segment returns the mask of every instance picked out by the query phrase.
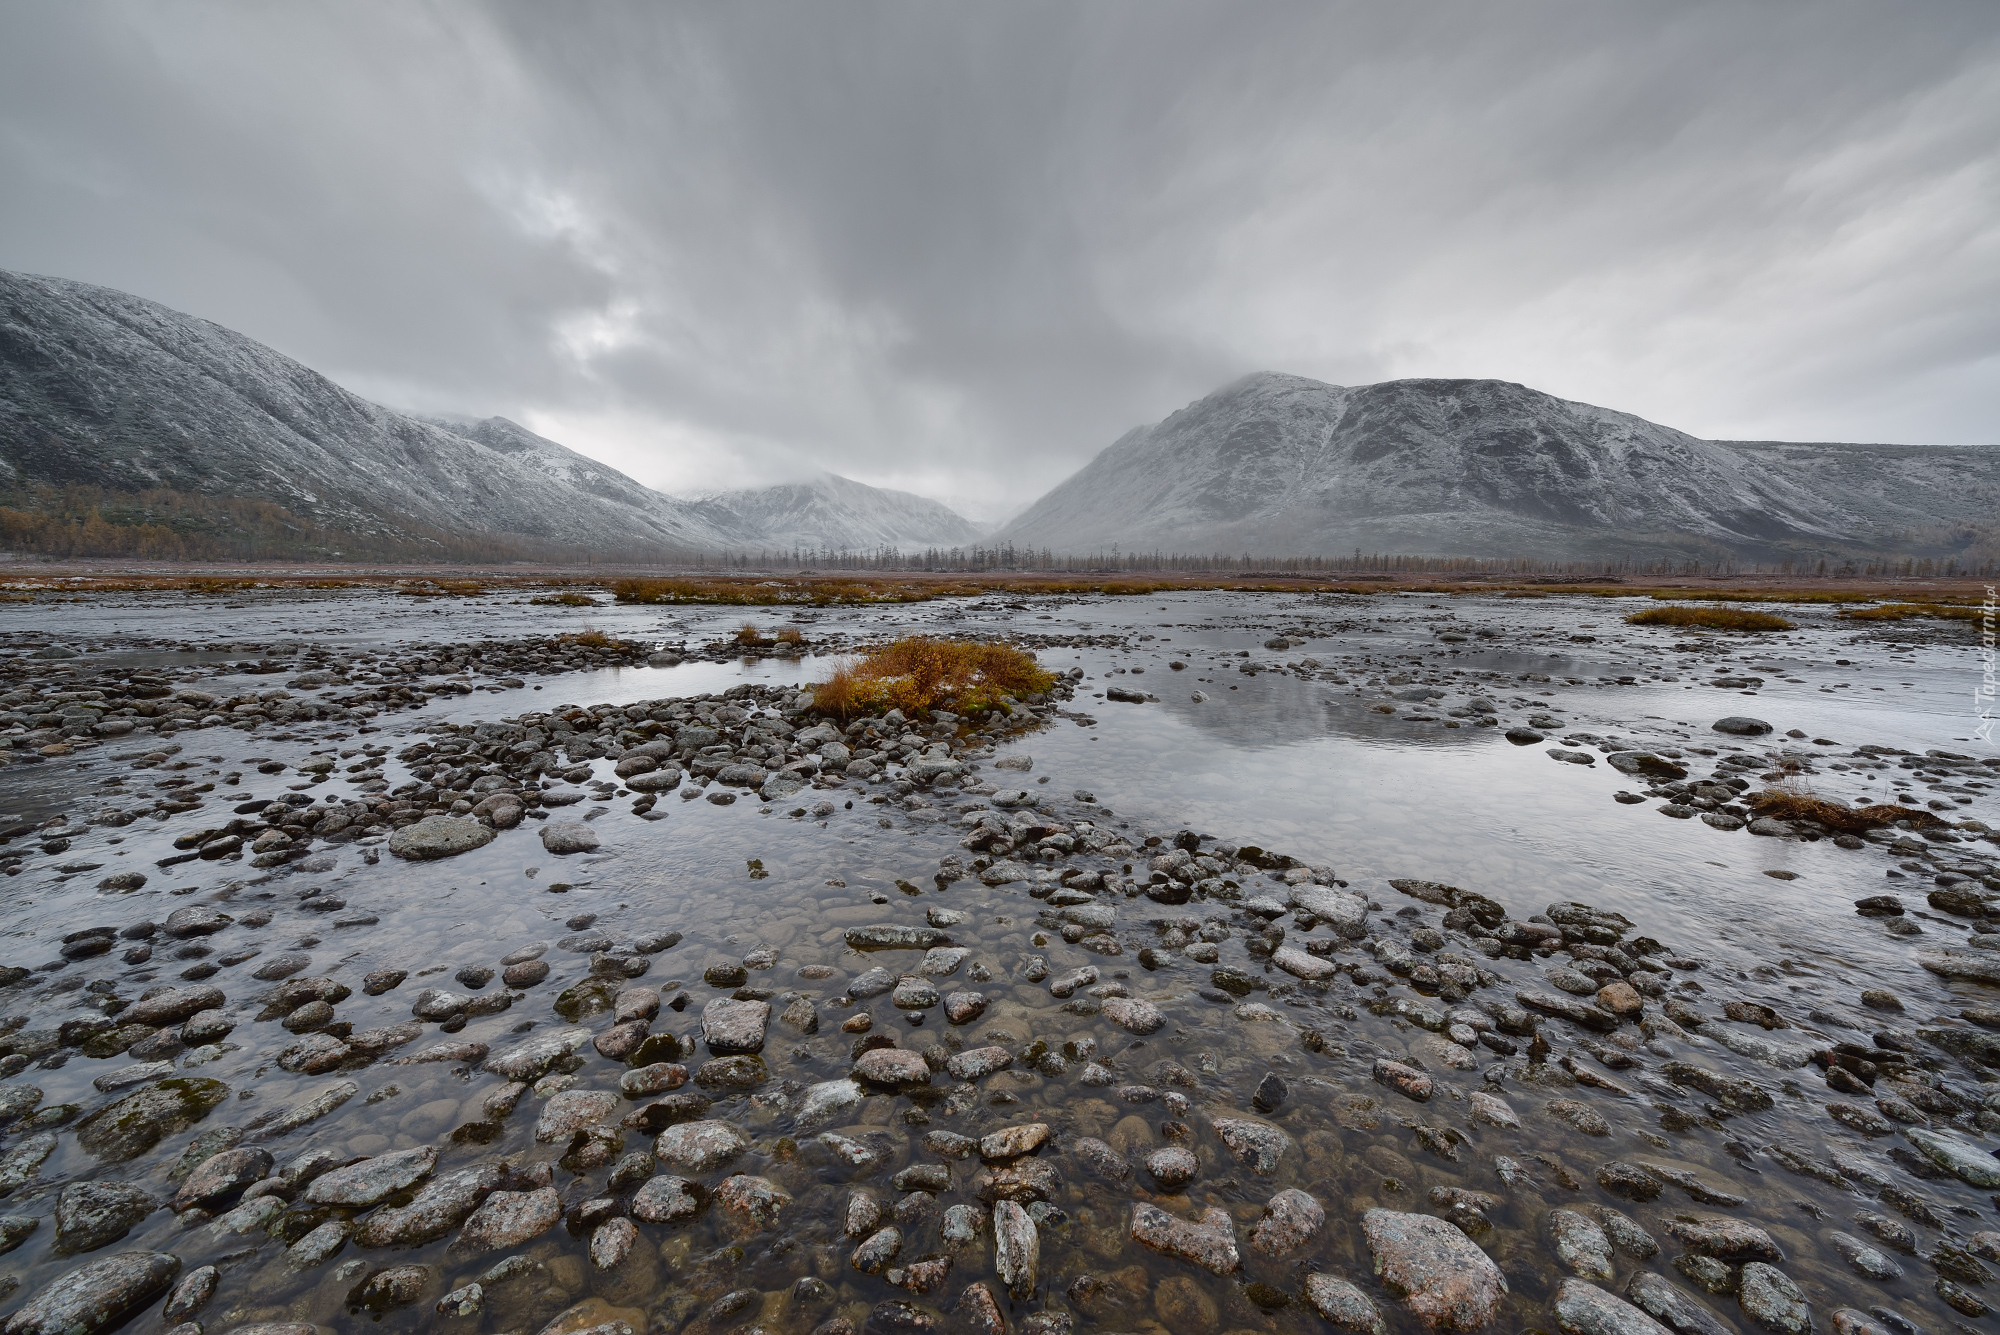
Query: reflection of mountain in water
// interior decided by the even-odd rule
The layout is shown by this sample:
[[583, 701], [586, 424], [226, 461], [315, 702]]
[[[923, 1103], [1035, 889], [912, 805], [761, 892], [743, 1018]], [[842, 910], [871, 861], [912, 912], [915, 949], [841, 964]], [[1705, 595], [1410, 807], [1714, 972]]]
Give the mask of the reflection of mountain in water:
[[[1170, 688], [1148, 687], [1161, 697], [1160, 703], [1141, 706], [1091, 702], [1094, 710], [1157, 708], [1194, 727], [1207, 737], [1246, 749], [1289, 747], [1336, 735], [1359, 741], [1413, 745], [1462, 746], [1484, 739], [1491, 731], [1470, 726], [1447, 730], [1436, 723], [1412, 723], [1404, 716], [1413, 710], [1444, 717], [1440, 709], [1398, 703], [1397, 715], [1384, 715], [1370, 709], [1383, 698], [1378, 692], [1355, 696], [1351, 688], [1300, 678], [1288, 672], [1260, 672], [1253, 675], [1231, 671], [1240, 681], [1198, 682], [1186, 674], [1173, 674]], [[1207, 693], [1208, 700], [1198, 704], [1190, 698], [1195, 689]], [[1463, 704], [1464, 695], [1455, 695], [1437, 703]], [[1140, 681], [1152, 679], [1150, 671]]]

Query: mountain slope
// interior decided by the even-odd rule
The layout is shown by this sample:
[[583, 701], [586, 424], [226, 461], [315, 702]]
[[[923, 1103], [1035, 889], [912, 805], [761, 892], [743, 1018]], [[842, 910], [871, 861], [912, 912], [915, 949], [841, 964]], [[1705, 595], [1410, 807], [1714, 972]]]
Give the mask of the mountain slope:
[[1339, 554], [1354, 551], [1486, 556], [1588, 557], [1613, 554], [1733, 553], [1758, 557], [1885, 548], [1946, 525], [1987, 525], [2000, 500], [2000, 452], [1892, 446], [1708, 442], [1643, 419], [1496, 381], [1410, 380], [1347, 388], [1293, 376], [1259, 373], [1224, 388], [1157, 423], [1128, 433], [995, 535], [994, 541], [1080, 553], [1106, 550]]
[[755, 535], [760, 546], [840, 551], [869, 551], [887, 547], [910, 551], [961, 546], [978, 540], [982, 530], [943, 504], [909, 493], [872, 487], [828, 472], [802, 483], [726, 492], [706, 497], [707, 504], [736, 516], [736, 531]]
[[270, 501], [332, 530], [423, 545], [440, 535], [501, 536], [569, 549], [638, 555], [735, 544], [697, 507], [662, 496], [576, 455], [568, 469], [482, 443], [445, 427], [383, 409], [243, 335], [122, 292], [77, 282], [0, 272], [0, 481], [12, 486], [89, 484], [121, 492], [153, 489]]

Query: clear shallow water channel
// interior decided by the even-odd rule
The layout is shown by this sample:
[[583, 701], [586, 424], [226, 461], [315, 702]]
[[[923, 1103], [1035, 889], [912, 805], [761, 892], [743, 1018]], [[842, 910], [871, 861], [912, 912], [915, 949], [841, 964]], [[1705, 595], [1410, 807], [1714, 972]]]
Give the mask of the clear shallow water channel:
[[[1444, 1215], [1440, 1189], [1491, 1193], [1478, 1240], [1510, 1284], [1492, 1329], [1554, 1328], [1553, 1291], [1574, 1269], [1554, 1248], [1551, 1210], [1611, 1207], [1639, 1222], [1662, 1250], [1612, 1256], [1608, 1292], [1649, 1271], [1676, 1284], [1726, 1330], [1757, 1328], [1733, 1295], [1708, 1293], [1677, 1264], [1676, 1219], [1722, 1213], [1766, 1229], [1823, 1330], [1837, 1308], [1880, 1309], [1922, 1330], [1993, 1325], [1944, 1302], [1931, 1256], [2000, 1225], [1992, 1193], [1929, 1166], [1899, 1122], [1874, 1135], [1829, 1117], [1828, 1103], [1873, 1104], [1829, 1089], [1817, 1065], [1773, 1065], [1703, 1033], [1823, 1047], [1888, 1032], [1935, 1095], [1924, 1120], [1984, 1152], [1997, 1142], [1976, 1119], [1992, 1073], [1916, 1035], [1994, 994], [1923, 970], [1919, 950], [1968, 943], [1971, 923], [1926, 906], [1936, 875], [1976, 877], [1995, 849], [1971, 830], [1921, 856], [1725, 831], [1612, 797], [1647, 786], [1602, 759], [1617, 749], [1673, 754], [1700, 776], [1725, 757], [1797, 754], [1819, 792], [1859, 801], [1903, 793], [2000, 826], [1989, 781], [1870, 768], [1858, 745], [1973, 755], [1970, 639], [1901, 640], [1804, 608], [1798, 633], [1742, 639], [1624, 626], [1607, 600], [1206, 595], [956, 602], [793, 615], [740, 609], [564, 608], [334, 594], [229, 605], [142, 596], [4, 609], [6, 644], [76, 646], [90, 662], [198, 671], [307, 642], [381, 648], [598, 629], [667, 646], [700, 645], [747, 621], [847, 643], [909, 631], [1027, 637], [1051, 667], [1085, 675], [1043, 728], [1001, 746], [1033, 768], [979, 773], [1000, 787], [1026, 786], [1058, 825], [1092, 824], [1141, 851], [1050, 863], [1116, 872], [1180, 830], [1288, 854], [1371, 897], [1371, 932], [1402, 942], [1446, 912], [1387, 884], [1408, 877], [1475, 890], [1523, 920], [1565, 900], [1622, 913], [1681, 960], [1668, 995], [1708, 1015], [1701, 1032], [1642, 1040], [1634, 1024], [1607, 1038], [1547, 1018], [1548, 1062], [1472, 1047], [1467, 1070], [1439, 1061], [1437, 1036], [1393, 1011], [1399, 999], [1445, 1011], [1549, 988], [1549, 958], [1488, 958], [1450, 931], [1443, 946], [1492, 978], [1450, 1004], [1382, 969], [1380, 953], [1280, 915], [1287, 941], [1362, 970], [1307, 989], [1248, 948], [1270, 919], [1226, 901], [1169, 906], [1112, 893], [1121, 955], [1087, 953], [1041, 921], [1030, 883], [933, 882], [984, 796], [856, 783], [797, 797], [834, 803], [819, 819], [790, 802], [721, 806], [664, 795], [651, 821], [618, 799], [583, 805], [604, 845], [589, 857], [551, 857], [526, 824], [461, 857], [411, 864], [361, 845], [265, 874], [236, 861], [155, 866], [225, 799], [271, 798], [303, 778], [250, 763], [386, 745], [391, 788], [408, 777], [394, 755], [428, 724], [811, 680], [824, 658], [736, 660], [543, 676], [341, 726], [182, 731], [174, 761], [219, 785], [208, 811], [114, 827], [81, 824], [118, 793], [99, 782], [148, 745], [134, 737], [0, 773], [0, 810], [71, 817], [71, 845], [1, 881], [0, 964], [36, 969], [78, 928], [155, 921], [188, 904], [271, 919], [202, 938], [209, 960], [260, 951], [220, 970], [234, 1047], [186, 1074], [225, 1082], [226, 1102], [133, 1160], [107, 1165], [60, 1127], [55, 1152], [0, 1209], [44, 1220], [0, 1265], [21, 1282], [4, 1312], [83, 1260], [140, 1247], [223, 1268], [207, 1329], [280, 1319], [328, 1327], [536, 1331], [568, 1310], [662, 1330], [807, 1332], [838, 1315], [861, 1329], [891, 1299], [943, 1315], [968, 1283], [989, 1283], [1014, 1321], [1066, 1313], [1079, 1329], [1324, 1330], [1302, 1297], [1307, 1273], [1338, 1274], [1370, 1293], [1395, 1331], [1423, 1326], [1377, 1279], [1358, 1222], [1369, 1208]], [[286, 1109], [345, 1079], [357, 1089], [336, 1111], [264, 1144], [279, 1164], [318, 1148], [345, 1159], [434, 1145], [441, 1173], [484, 1162], [556, 1163], [566, 1147], [534, 1136], [542, 1098], [530, 1094], [489, 1145], [453, 1143], [502, 1079], [467, 1063], [388, 1064], [306, 1077], [272, 1060], [293, 1038], [259, 1012], [258, 963], [289, 949], [355, 991], [335, 1009], [356, 1030], [410, 1021], [414, 991], [534, 942], [557, 943], [578, 913], [613, 935], [683, 934], [636, 982], [691, 997], [653, 1026], [688, 1038], [696, 1067], [707, 966], [772, 951], [749, 985], [815, 1004], [817, 1034], [771, 1024], [759, 1088], [703, 1092], [750, 1146], [724, 1170], [766, 1176], [794, 1197], [776, 1226], [744, 1235], [717, 1209], [673, 1229], [644, 1223], [632, 1255], [605, 1271], [563, 1224], [511, 1251], [471, 1254], [448, 1237], [418, 1248], [356, 1248], [299, 1272], [267, 1231], [220, 1234], [156, 1210], [100, 1252], [58, 1256], [51, 1214], [64, 1183], [114, 1180], [169, 1199], [173, 1166], [196, 1135]], [[995, 1276], [991, 1234], [954, 1251], [922, 1201], [911, 1204], [899, 1264], [948, 1253], [949, 1280], [922, 1295], [854, 1270], [842, 1223], [856, 1189], [895, 1204], [894, 1175], [912, 1164], [946, 1164], [936, 1209], [977, 1200], [979, 1164], [926, 1150], [927, 1131], [980, 1134], [1031, 1120], [1056, 1131], [1039, 1155], [1055, 1168], [1033, 1296], [1011, 1304]], [[964, 1097], [876, 1093], [823, 1127], [798, 1126], [799, 1089], [848, 1075], [856, 1039], [840, 1025], [863, 1010], [904, 1047], [1091, 1043], [1117, 1084], [1082, 1084], [1085, 1059], [1049, 1075], [1020, 1060]], [[914, 972], [921, 952], [848, 950], [842, 932], [871, 923], [921, 924], [932, 907], [963, 914], [951, 937], [989, 1007], [960, 1031], [933, 1008], [914, 1026], [882, 997], [842, 1004], [845, 985], [873, 966]], [[1323, 1229], [1283, 1259], [1241, 1246], [1242, 1270], [1220, 1276], [1130, 1238], [1133, 1203], [1228, 1210], [1242, 1242], [1281, 1188], [1309, 1191], [1327, 1211]], [[131, 999], [183, 968], [165, 939], [148, 966], [84, 959], [0, 992], [4, 1012], [40, 1032], [82, 1015], [93, 982]], [[563, 1024], [550, 1003], [589, 969], [589, 953], [550, 946], [551, 977], [454, 1036], [498, 1049]], [[1027, 978], [1037, 957], [1058, 975], [1087, 964], [1167, 1016], [1165, 1029], [1139, 1038]], [[1140, 1166], [1122, 1181], [1098, 1178], [1072, 1151], [1081, 1137], [1101, 1138], [1136, 1164], [1173, 1142], [1193, 1149], [1202, 1170], [1184, 1192], [1164, 1193]], [[71, 1054], [8, 1078], [84, 1114], [113, 1100], [92, 1082], [129, 1062]], [[1704, 1205], [1676, 1186], [1638, 1203], [1599, 1186], [1600, 1165], [1635, 1159], [1686, 1171], [1744, 1204]], [[348, 1298], [376, 1269], [428, 1266], [418, 1301], [380, 1313], [352, 1311]], [[1734, 1110], [1661, 1074], [1675, 1060], [1757, 1083], [1770, 1108]], [[1275, 1126], [1286, 1146], [1268, 1174], [1242, 1162], [1213, 1129], [1232, 1116]], [[516, 1253], [532, 1263], [469, 1316], [440, 1316], [433, 1304]], [[1160, 968], [1138, 963], [1179, 921], [1227, 928], [1212, 965], [1173, 948]], [[1383, 1057], [1427, 1069], [1438, 1092], [1417, 1104], [1373, 1078]], [[1853, 901], [1898, 892], [1923, 935], [1895, 937]], [[1901, 1279], [1864, 1278], [1833, 1234], [1857, 1235], [1896, 1260]], [[584, 1047], [571, 1089], [616, 1091], [623, 1066]], [[565, 1209], [604, 1194], [606, 1171], [554, 1168]], [[876, 1146], [881, 1166], [857, 1171], [813, 1140], [824, 1129]], [[1917, 1244], [1905, 1255], [1855, 1221], [1864, 1213], [1901, 1221]], [[1708, 726], [1726, 713], [1768, 719], [1770, 737], [1725, 737]], [[1506, 1099], [1520, 1127], [1475, 1120], [1474, 1091]], [[203, 691], [266, 690], [283, 678], [201, 675]], [[1783, 1029], [1725, 1019], [1728, 1000], [1770, 1006]], [[1254, 975], [1259, 989], [1238, 1000], [1215, 988], [1217, 966]], [[138, 893], [100, 894], [98, 879], [131, 868], [150, 877]], [[1275, 1110], [1252, 1109], [1251, 1092], [1272, 1072], [1290, 1088]], [[401, 988], [368, 998], [359, 980], [379, 968], [410, 972]], [[1547, 712], [1546, 742], [1517, 747], [1501, 733]], [[1286, 895], [1278, 876], [1246, 869], [1243, 895]], [[1975, 1297], [2000, 1297], [1948, 1253], [1944, 1264]], [[1862, 1006], [1868, 987], [1895, 993], [1899, 1014]], [[1096, 698], [1112, 685], [1157, 697], [1143, 704]], [[1603, 1119], [1550, 1114], [1564, 1099]]]

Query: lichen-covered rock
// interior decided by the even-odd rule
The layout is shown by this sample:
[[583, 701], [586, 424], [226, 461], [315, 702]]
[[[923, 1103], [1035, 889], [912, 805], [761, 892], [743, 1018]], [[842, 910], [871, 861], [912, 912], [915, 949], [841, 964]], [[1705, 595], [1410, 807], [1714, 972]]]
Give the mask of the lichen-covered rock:
[[1306, 1245], [1325, 1225], [1325, 1210], [1311, 1194], [1293, 1187], [1275, 1194], [1266, 1205], [1266, 1212], [1251, 1229], [1250, 1246], [1261, 1254], [1275, 1258], [1287, 1256]]
[[1027, 1301], [1037, 1285], [1039, 1270], [1039, 1233], [1033, 1220], [1022, 1206], [1015, 1202], [1003, 1200], [993, 1206], [992, 1222], [995, 1244], [995, 1270], [1016, 1301]]
[[154, 1252], [127, 1252], [92, 1261], [62, 1275], [34, 1295], [0, 1327], [8, 1335], [92, 1335], [116, 1327], [166, 1291], [180, 1271], [181, 1261], [170, 1254]]
[[1303, 1287], [1307, 1301], [1322, 1318], [1337, 1329], [1365, 1332], [1369, 1335], [1384, 1335], [1386, 1325], [1373, 1301], [1351, 1282], [1328, 1274], [1316, 1273], [1307, 1276]]
[[121, 1239], [138, 1223], [160, 1206], [158, 1201], [143, 1190], [125, 1183], [84, 1181], [66, 1184], [58, 1194], [54, 1209], [56, 1253], [60, 1255], [72, 1255], [96, 1250]]
[[1130, 1231], [1132, 1238], [1150, 1249], [1197, 1264], [1219, 1275], [1231, 1274], [1240, 1269], [1241, 1259], [1235, 1240], [1233, 1223], [1227, 1211], [1216, 1206], [1205, 1210], [1198, 1221], [1183, 1220], [1145, 1202], [1134, 1203]]
[[411, 860], [433, 860], [453, 856], [482, 847], [496, 837], [495, 830], [476, 819], [441, 816], [427, 817], [393, 832], [388, 845], [393, 855]]
[[219, 1080], [195, 1077], [173, 1077], [143, 1088], [93, 1113], [77, 1124], [76, 1141], [98, 1160], [109, 1163], [127, 1162], [152, 1149], [159, 1141], [197, 1123], [228, 1097], [229, 1087]]
[[467, 1219], [459, 1234], [459, 1246], [479, 1251], [517, 1247], [545, 1232], [557, 1222], [561, 1214], [560, 1200], [553, 1186], [526, 1192], [493, 1192]]
[[1391, 1290], [1401, 1295], [1418, 1318], [1433, 1329], [1468, 1331], [1479, 1329], [1492, 1319], [1508, 1286], [1493, 1261], [1455, 1225], [1440, 1219], [1376, 1208], [1363, 1214], [1362, 1228], [1377, 1274]]
[[1751, 1261], [1743, 1266], [1738, 1283], [1738, 1299], [1745, 1313], [1766, 1329], [1781, 1335], [1808, 1335], [1812, 1328], [1809, 1304], [1796, 1284], [1781, 1271], [1762, 1261]]
[[1559, 1328], [1567, 1335], [1674, 1335], [1670, 1330], [1645, 1312], [1596, 1286], [1577, 1279], [1565, 1279], [1557, 1290], [1554, 1308]]
[[662, 1164], [690, 1173], [702, 1174], [723, 1166], [738, 1157], [748, 1146], [748, 1139], [727, 1123], [711, 1120], [685, 1122], [668, 1128], [655, 1139], [653, 1153]]
[[360, 1208], [374, 1205], [394, 1194], [408, 1188], [429, 1175], [436, 1166], [437, 1151], [427, 1145], [374, 1157], [327, 1173], [314, 1179], [305, 1192], [305, 1202], [315, 1205]]
[[792, 1196], [768, 1178], [744, 1174], [728, 1177], [713, 1190], [712, 1199], [725, 1234], [739, 1239], [776, 1226], [784, 1208], [792, 1203]]
[[1289, 1142], [1282, 1131], [1266, 1123], [1246, 1119], [1218, 1118], [1212, 1123], [1218, 1137], [1236, 1158], [1254, 1173], [1264, 1177], [1274, 1173]]
[[701, 1212], [703, 1202], [699, 1187], [687, 1180], [673, 1175], [660, 1175], [647, 1180], [633, 1196], [630, 1207], [633, 1215], [647, 1223], [678, 1224], [694, 1218]]

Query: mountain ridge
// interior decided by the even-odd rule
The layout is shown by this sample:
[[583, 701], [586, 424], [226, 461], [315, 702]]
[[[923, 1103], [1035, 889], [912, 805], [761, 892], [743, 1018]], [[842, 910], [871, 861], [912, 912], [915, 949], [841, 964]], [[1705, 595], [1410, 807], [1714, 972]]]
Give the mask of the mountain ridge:
[[[322, 546], [353, 538], [379, 553], [445, 552], [455, 542], [512, 544], [521, 556], [565, 552], [659, 560], [790, 545], [799, 531], [760, 529], [756, 492], [743, 493], [732, 506], [664, 494], [502, 417], [452, 418], [399, 413], [346, 390], [327, 377], [236, 331], [124, 292], [72, 280], [0, 271], [0, 484], [21, 491], [70, 487], [268, 502], [309, 527]], [[873, 533], [885, 512], [937, 504], [842, 479], [850, 526]], [[818, 529], [835, 533], [843, 517], [822, 504]]]
[[1876, 549], [1910, 533], [1986, 523], [2000, 501], [2000, 452], [1947, 447], [1707, 441], [1617, 410], [1567, 400], [1506, 381], [1413, 379], [1350, 387], [1267, 371], [1246, 376], [1156, 422], [1127, 432], [995, 534], [993, 541], [1063, 550], [1252, 551], [1334, 556], [1354, 550], [1476, 557], [1716, 554], [1768, 557]]

